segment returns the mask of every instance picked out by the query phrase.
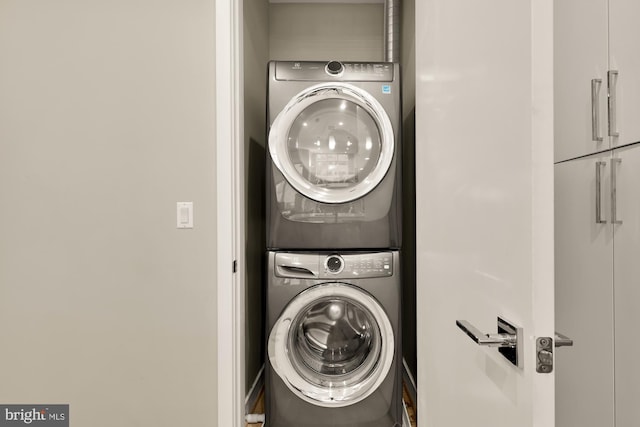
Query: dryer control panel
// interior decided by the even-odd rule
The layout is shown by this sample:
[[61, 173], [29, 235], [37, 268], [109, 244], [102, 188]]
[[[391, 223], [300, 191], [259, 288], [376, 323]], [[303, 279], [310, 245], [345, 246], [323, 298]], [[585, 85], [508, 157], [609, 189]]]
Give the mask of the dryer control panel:
[[344, 279], [386, 277], [392, 276], [394, 271], [392, 252], [361, 253], [327, 253], [321, 254], [280, 252], [275, 255], [275, 275], [279, 277], [307, 279]]
[[394, 67], [393, 63], [380, 62], [352, 62], [330, 61], [326, 62], [306, 61], [276, 61], [275, 66], [276, 71], [275, 76], [276, 80], [289, 81], [329, 81], [333, 80], [340, 81], [383, 81], [390, 82], [394, 80]]

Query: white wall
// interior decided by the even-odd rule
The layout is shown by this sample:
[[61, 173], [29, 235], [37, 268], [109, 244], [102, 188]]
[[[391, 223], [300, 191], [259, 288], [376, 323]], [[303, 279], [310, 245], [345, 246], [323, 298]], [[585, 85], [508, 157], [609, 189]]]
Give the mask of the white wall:
[[[3, 0], [0, 4], [0, 279], [0, 403], [70, 403], [71, 425], [99, 427], [126, 426], [215, 426], [216, 400], [216, 236], [214, 87], [215, 53], [214, 0], [118, 0], [103, 2], [92, 0]], [[175, 201], [195, 202], [195, 230], [176, 230]]]

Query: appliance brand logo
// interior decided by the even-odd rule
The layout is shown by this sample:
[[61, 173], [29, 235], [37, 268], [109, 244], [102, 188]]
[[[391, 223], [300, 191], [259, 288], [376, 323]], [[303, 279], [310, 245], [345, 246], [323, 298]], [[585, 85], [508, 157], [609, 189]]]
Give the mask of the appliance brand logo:
[[69, 405], [0, 405], [0, 427], [26, 425], [34, 425], [40, 427], [69, 427]]

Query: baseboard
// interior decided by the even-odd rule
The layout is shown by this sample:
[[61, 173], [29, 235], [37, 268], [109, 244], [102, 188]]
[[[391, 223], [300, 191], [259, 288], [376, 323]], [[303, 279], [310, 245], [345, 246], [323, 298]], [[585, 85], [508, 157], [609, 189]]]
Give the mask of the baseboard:
[[257, 401], [261, 391], [264, 385], [264, 365], [262, 365], [252, 385], [245, 398], [245, 414], [250, 414]]

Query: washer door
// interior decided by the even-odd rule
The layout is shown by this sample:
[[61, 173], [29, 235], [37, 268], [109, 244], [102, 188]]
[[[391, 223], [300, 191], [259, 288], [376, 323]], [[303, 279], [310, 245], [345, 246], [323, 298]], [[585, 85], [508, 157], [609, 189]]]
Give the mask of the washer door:
[[318, 406], [329, 407], [344, 407], [363, 400], [376, 390], [389, 373], [394, 355], [394, 333], [390, 322], [384, 310], [372, 296], [357, 287], [341, 283], [325, 283], [308, 289], [296, 296], [287, 306], [271, 330], [268, 343], [268, 355], [272, 368], [294, 394], [306, 401]]
[[307, 198], [323, 203], [345, 203], [361, 198], [373, 190], [385, 176], [391, 165], [394, 154], [394, 135], [390, 120], [380, 103], [369, 93], [352, 85], [333, 82], [313, 86], [296, 95], [276, 117], [269, 133], [269, 151], [275, 165], [292, 187]]

